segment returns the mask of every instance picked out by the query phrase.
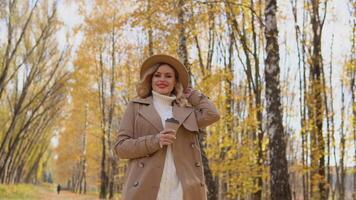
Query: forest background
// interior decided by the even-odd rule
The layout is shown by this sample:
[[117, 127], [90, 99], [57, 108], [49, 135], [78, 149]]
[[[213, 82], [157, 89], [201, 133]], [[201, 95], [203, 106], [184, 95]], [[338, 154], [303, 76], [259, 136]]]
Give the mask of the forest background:
[[[277, 1], [278, 9], [274, 9], [274, 0], [112, 0], [70, 1], [32, 0], [28, 1], [0, 0], [0, 180], [1, 184], [25, 183], [36, 184], [46, 182], [60, 184], [66, 189], [79, 193], [95, 192], [101, 198], [120, 197], [127, 161], [116, 158], [113, 148], [121, 117], [129, 100], [136, 96], [135, 89], [140, 63], [150, 55], [162, 53], [176, 56], [186, 65], [190, 74], [192, 86], [206, 94], [216, 105], [222, 116], [220, 121], [207, 129], [200, 139], [207, 185], [209, 189], [209, 199], [269, 199], [274, 192], [273, 169], [288, 170], [287, 180], [292, 199], [356, 199], [356, 129], [355, 76], [356, 2], [352, 0], [293, 0]], [[269, 111], [269, 95], [280, 97], [281, 107], [273, 112]], [[274, 79], [279, 81], [278, 89], [269, 94], [268, 72], [275, 72]], [[271, 129], [270, 116], [278, 116], [284, 128], [276, 130]], [[282, 157], [286, 159], [288, 165], [273, 166], [273, 159]], [[275, 13], [278, 32], [267, 32], [276, 24], [267, 20], [273, 19]], [[269, 46], [268, 38], [278, 38], [278, 46]], [[275, 152], [271, 144], [276, 144], [283, 150]], [[274, 138], [273, 130], [278, 133], [279, 138]], [[277, 56], [273, 65], [272, 53]], [[278, 71], [269, 70], [272, 65]]]

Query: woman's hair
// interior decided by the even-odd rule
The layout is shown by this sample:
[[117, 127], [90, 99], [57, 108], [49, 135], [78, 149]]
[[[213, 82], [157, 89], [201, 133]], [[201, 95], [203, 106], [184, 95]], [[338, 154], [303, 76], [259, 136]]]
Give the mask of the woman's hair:
[[[152, 95], [152, 80], [153, 74], [157, 71], [159, 67], [167, 63], [158, 63], [147, 69], [145, 73], [143, 74], [142, 78], [138, 83], [136, 86], [137, 96], [141, 98], [145, 98], [151, 95]], [[179, 106], [182, 107], [189, 105], [188, 101], [184, 95], [183, 92], [183, 87], [182, 83], [179, 82], [178, 72], [171, 66], [167, 64], [169, 66], [175, 71], [176, 84], [172, 93], [176, 95], [176, 100]]]

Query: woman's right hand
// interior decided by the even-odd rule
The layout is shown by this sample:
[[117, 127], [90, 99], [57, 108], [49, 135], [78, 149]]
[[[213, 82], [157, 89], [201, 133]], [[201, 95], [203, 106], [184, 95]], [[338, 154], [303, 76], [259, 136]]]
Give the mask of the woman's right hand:
[[162, 149], [163, 145], [168, 145], [173, 143], [176, 138], [175, 133], [176, 133], [175, 130], [171, 129], [164, 129], [164, 130], [160, 132], [160, 133], [155, 136], [158, 137], [159, 141], [159, 144]]

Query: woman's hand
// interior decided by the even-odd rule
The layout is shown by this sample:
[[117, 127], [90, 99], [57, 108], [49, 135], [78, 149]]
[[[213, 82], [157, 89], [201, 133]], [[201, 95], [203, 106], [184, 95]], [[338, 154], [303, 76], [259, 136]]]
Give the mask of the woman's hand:
[[168, 145], [173, 143], [176, 138], [175, 134], [176, 132], [175, 130], [171, 129], [165, 129], [155, 136], [158, 137], [159, 141], [159, 144], [162, 149], [163, 145]]
[[189, 88], [186, 88], [183, 92], [186, 98], [189, 98], [192, 93], [194, 90], [192, 88], [188, 87]]

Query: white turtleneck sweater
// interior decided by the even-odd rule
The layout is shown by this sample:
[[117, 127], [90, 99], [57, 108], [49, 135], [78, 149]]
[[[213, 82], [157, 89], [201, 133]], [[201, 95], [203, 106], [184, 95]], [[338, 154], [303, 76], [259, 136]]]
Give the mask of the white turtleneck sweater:
[[[171, 145], [167, 145], [167, 150], [164, 167], [157, 198], [157, 200], [183, 200], [183, 193], [182, 186], [178, 178], [174, 161], [173, 156], [172, 149]], [[155, 108], [160, 116], [162, 122], [163, 128], [165, 125], [165, 119], [173, 117], [172, 106], [172, 102], [177, 98], [174, 96], [170, 96], [162, 95], [152, 90], [153, 98], [153, 103]]]

